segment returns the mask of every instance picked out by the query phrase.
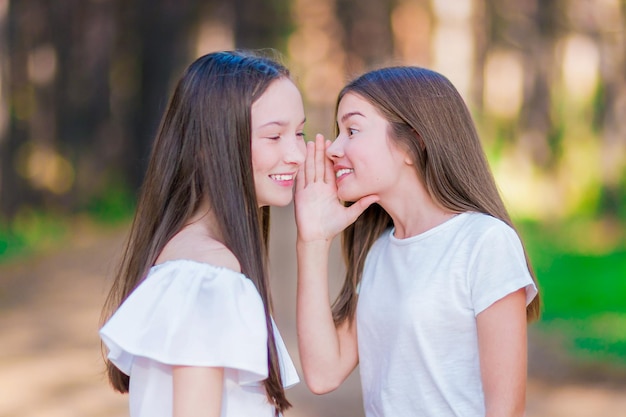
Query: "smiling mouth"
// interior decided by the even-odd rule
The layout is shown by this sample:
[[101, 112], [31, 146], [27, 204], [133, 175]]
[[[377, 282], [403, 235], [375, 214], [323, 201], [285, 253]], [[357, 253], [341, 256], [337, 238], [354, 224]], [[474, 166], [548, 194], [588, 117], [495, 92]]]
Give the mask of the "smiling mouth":
[[355, 171], [352, 169], [345, 168], [338, 170], [335, 174], [337, 179], [338, 179], [343, 176], [351, 173]]
[[276, 181], [291, 181], [295, 178], [295, 174], [272, 174], [268, 176], [270, 177], [270, 178]]

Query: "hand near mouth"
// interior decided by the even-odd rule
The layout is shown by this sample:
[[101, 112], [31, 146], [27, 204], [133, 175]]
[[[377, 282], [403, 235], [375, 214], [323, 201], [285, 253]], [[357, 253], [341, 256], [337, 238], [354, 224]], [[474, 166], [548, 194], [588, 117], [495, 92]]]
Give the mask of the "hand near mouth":
[[326, 150], [331, 142], [325, 141], [323, 135], [317, 134], [314, 142], [308, 142], [305, 162], [301, 167], [296, 179], [295, 204], [295, 211], [298, 230], [298, 240], [308, 242], [323, 240], [330, 241], [338, 234], [357, 219], [360, 214], [370, 205], [379, 199], [375, 196], [366, 196], [347, 207], [338, 199], [335, 173], [332, 162], [326, 155]]

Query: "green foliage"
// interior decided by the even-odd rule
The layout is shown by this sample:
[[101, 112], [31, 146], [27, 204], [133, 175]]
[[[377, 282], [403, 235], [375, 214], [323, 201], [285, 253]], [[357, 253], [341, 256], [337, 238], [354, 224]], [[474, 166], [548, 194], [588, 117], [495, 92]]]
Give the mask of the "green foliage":
[[86, 216], [87, 221], [106, 226], [117, 225], [129, 221], [132, 217], [135, 205], [135, 197], [128, 187], [115, 183], [107, 188], [105, 192], [88, 202], [85, 207], [73, 215], [40, 211], [27, 207], [22, 208], [12, 222], [0, 221], [0, 263], [19, 257], [25, 257], [37, 251], [56, 245], [66, 237], [72, 228], [72, 222], [79, 220], [84, 221]]
[[7, 222], [0, 224], [0, 262], [19, 256], [27, 255], [38, 249], [45, 247], [52, 246], [66, 235], [68, 229], [66, 219], [56, 214], [39, 211], [29, 208], [22, 208], [10, 224]]
[[23, 241], [20, 237], [15, 235], [8, 227], [7, 225], [2, 225], [0, 228], [0, 262], [13, 256], [18, 253], [23, 252], [25, 248], [25, 245]]
[[607, 100], [606, 87], [604, 83], [598, 83], [592, 101], [591, 107], [593, 110], [592, 123], [593, 131], [598, 134], [602, 134], [603, 128], [604, 119], [607, 109]]
[[135, 196], [127, 186], [120, 182], [116, 181], [111, 184], [104, 193], [95, 197], [87, 203], [84, 211], [97, 222], [107, 224], [116, 224], [127, 221], [132, 217], [135, 207]]
[[574, 319], [590, 317], [600, 313], [626, 313], [626, 249], [625, 251], [602, 255], [555, 254], [551, 263], [536, 265], [536, 271], [541, 280], [541, 285], [545, 298], [544, 320], [551, 320], [561, 318]]
[[[626, 272], [626, 244], [593, 254], [577, 251], [582, 245], [572, 240], [567, 230], [572, 225], [543, 225], [527, 223], [520, 225], [520, 230], [525, 242], [537, 276], [543, 300], [543, 314], [538, 326], [548, 332], [561, 334], [568, 341], [573, 354], [596, 360], [612, 360], [626, 364]], [[575, 225], [579, 233], [579, 239], [584, 239], [586, 235]]]
[[597, 190], [598, 196], [597, 200], [596, 215], [609, 216], [620, 219], [624, 222], [626, 221], [626, 184], [622, 184], [618, 186], [609, 186], [608, 184], [600, 185]]

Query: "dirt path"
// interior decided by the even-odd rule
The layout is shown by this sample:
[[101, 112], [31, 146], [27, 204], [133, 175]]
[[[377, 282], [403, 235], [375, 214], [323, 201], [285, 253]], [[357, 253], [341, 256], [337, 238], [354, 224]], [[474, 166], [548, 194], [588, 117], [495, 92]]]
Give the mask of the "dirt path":
[[[126, 397], [113, 393], [104, 379], [97, 331], [100, 309], [109, 284], [110, 274], [124, 237], [125, 230], [93, 230], [87, 226], [76, 230], [72, 239], [53, 250], [29, 259], [0, 266], [0, 417], [120, 417], [128, 415]], [[608, 370], [582, 367], [561, 356], [556, 348], [539, 335], [531, 333], [530, 373], [527, 417], [626, 417], [626, 375]], [[275, 317], [296, 364], [299, 364], [295, 336], [295, 263], [293, 217], [288, 208], [274, 211], [271, 256], [272, 261]], [[313, 396], [302, 383], [288, 391], [294, 407], [285, 417], [360, 417], [362, 412], [358, 378], [356, 372], [338, 391], [324, 396]], [[341, 268], [335, 255], [333, 269], [339, 276]]]

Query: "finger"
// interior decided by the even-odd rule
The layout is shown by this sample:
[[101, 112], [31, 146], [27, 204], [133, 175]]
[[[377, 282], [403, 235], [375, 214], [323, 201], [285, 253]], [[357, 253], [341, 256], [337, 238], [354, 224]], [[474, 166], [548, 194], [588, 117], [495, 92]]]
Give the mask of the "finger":
[[324, 177], [324, 159], [325, 153], [324, 138], [322, 134], [317, 134], [315, 138], [315, 165], [316, 169], [315, 173], [316, 177], [315, 176], [315, 181], [323, 181]]
[[[324, 182], [330, 184], [335, 184], [336, 178], [334, 170], [334, 165], [331, 159], [326, 156], [326, 151], [325, 153], [325, 161], [324, 178]], [[332, 142], [330, 140], [326, 140], [325, 145], [325, 150], [327, 150], [329, 146], [330, 146]]]
[[304, 178], [305, 186], [315, 181], [315, 162], [314, 158], [315, 150], [315, 142], [309, 141], [306, 145], [306, 153], [304, 174]]

